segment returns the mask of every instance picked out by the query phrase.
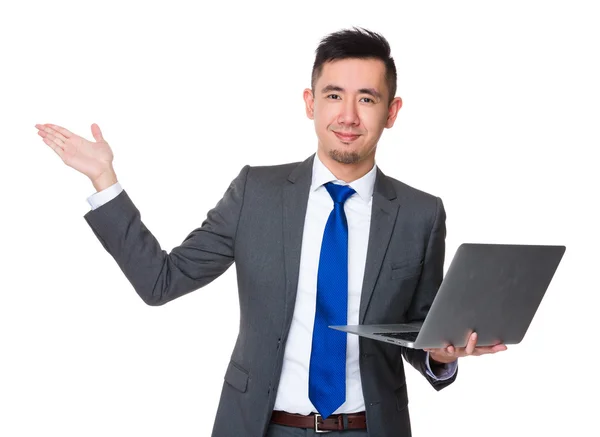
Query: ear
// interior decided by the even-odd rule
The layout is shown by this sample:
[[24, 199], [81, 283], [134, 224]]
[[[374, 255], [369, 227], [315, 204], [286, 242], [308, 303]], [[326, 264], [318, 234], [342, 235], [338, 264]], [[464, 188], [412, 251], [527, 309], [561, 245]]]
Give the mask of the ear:
[[309, 119], [313, 120], [314, 118], [314, 97], [311, 89], [307, 88], [303, 91], [303, 96], [305, 103], [306, 114]]
[[399, 97], [395, 97], [390, 104], [388, 108], [388, 116], [387, 118], [385, 127], [387, 128], [391, 128], [393, 126], [399, 111], [402, 106], [402, 99]]

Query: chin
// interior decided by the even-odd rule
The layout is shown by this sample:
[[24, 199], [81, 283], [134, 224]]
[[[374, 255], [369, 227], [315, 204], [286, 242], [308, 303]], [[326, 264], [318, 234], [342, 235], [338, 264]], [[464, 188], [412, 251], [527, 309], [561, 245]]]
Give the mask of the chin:
[[330, 158], [337, 162], [344, 164], [353, 164], [357, 163], [361, 160], [361, 156], [358, 152], [333, 149], [334, 150], [330, 150], [328, 154]]

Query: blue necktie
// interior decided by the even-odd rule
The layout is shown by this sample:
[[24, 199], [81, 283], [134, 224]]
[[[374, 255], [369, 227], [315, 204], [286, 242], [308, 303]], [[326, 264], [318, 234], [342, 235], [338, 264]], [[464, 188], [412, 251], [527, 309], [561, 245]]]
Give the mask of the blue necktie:
[[346, 394], [346, 351], [347, 333], [328, 328], [329, 325], [347, 325], [348, 283], [348, 228], [343, 204], [355, 191], [349, 186], [326, 183], [325, 187], [334, 201], [334, 206], [326, 224], [321, 247], [318, 271], [316, 306], [309, 374], [309, 398], [324, 420], [345, 402]]

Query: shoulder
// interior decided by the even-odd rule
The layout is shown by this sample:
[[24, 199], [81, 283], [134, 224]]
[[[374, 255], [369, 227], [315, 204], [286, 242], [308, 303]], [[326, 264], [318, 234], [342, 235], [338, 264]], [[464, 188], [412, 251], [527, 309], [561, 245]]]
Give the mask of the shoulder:
[[248, 166], [248, 179], [257, 182], [263, 182], [269, 184], [285, 181], [295, 168], [303, 162], [300, 161], [298, 162], [271, 165], [255, 166]]
[[432, 201], [435, 205], [436, 199], [440, 199], [436, 194], [424, 191], [392, 177], [386, 175], [382, 172], [381, 174], [393, 188], [396, 194], [400, 198], [407, 198], [413, 200], [419, 200], [431, 203]]
[[419, 189], [399, 180], [381, 173], [381, 175], [393, 189], [400, 204], [419, 212], [419, 214], [423, 214], [430, 217], [433, 222], [437, 216], [442, 215], [445, 217], [445, 213], [443, 201], [438, 195]]
[[247, 174], [247, 182], [259, 189], [263, 188], [268, 190], [279, 189], [283, 186], [289, 183], [307, 183], [310, 179], [312, 172], [312, 167], [314, 154], [302, 161], [273, 165], [251, 166], [246, 166]]

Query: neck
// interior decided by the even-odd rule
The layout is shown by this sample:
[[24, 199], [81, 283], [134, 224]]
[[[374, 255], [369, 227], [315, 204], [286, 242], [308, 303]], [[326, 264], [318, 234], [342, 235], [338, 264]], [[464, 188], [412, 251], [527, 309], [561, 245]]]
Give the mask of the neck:
[[321, 161], [337, 179], [349, 183], [361, 178], [369, 172], [374, 167], [374, 153], [362, 160], [353, 164], [346, 164], [336, 161], [319, 149], [316, 153]]

